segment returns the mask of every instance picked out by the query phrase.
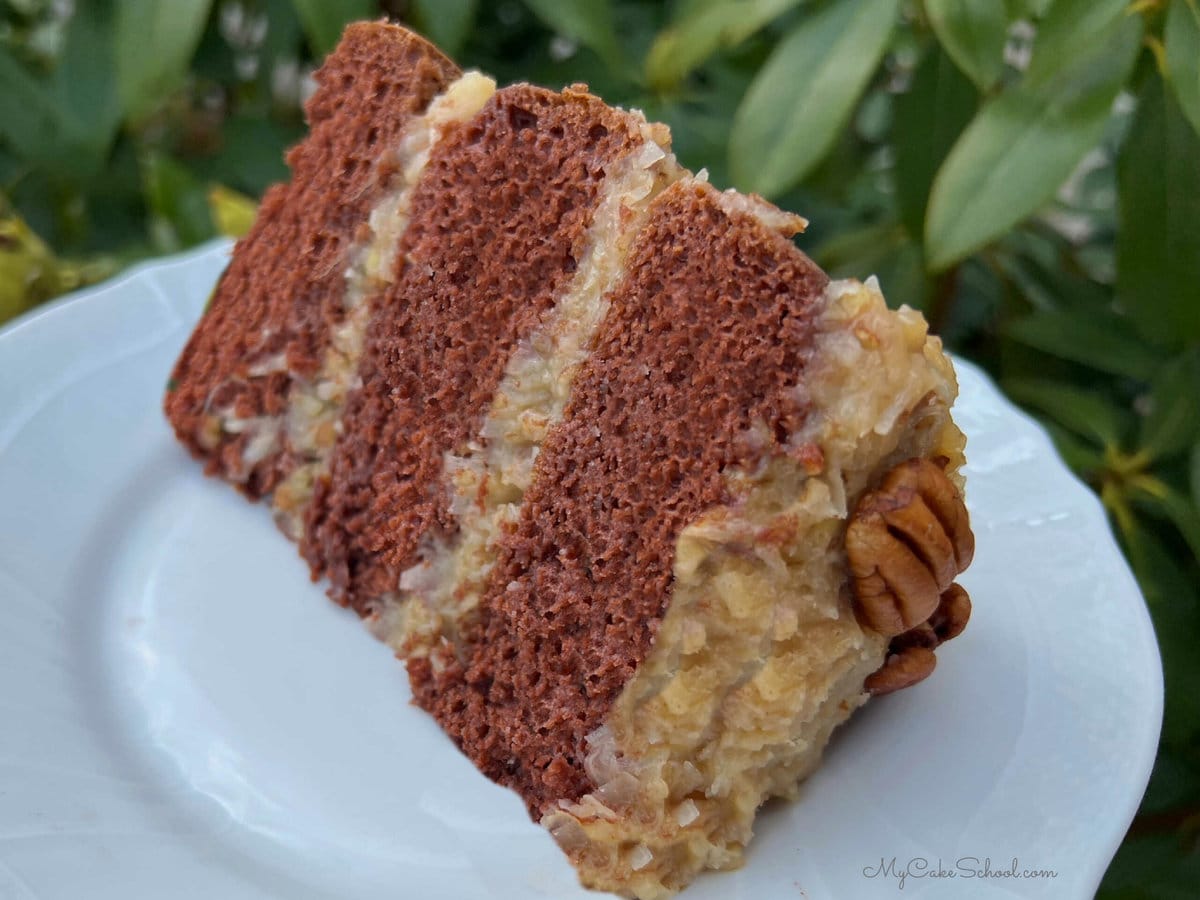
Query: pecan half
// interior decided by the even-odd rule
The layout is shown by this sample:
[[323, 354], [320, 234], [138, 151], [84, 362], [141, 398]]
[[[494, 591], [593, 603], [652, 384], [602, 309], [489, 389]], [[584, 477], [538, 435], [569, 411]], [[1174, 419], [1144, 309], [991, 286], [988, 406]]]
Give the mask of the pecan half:
[[930, 461], [916, 457], [896, 466], [885, 476], [879, 488], [861, 497], [847, 530], [846, 545], [855, 596], [855, 613], [861, 624], [891, 638], [885, 664], [865, 680], [864, 688], [876, 696], [914, 685], [929, 675], [936, 664], [934, 649], [962, 632], [972, 611], [969, 596], [953, 579], [972, 562], [974, 538], [962, 497], [944, 473], [945, 460]]
[[883, 666], [867, 678], [863, 687], [874, 696], [879, 696], [909, 687], [927, 678], [936, 667], [936, 657], [932, 649], [916, 646], [911, 646], [894, 653], [890, 652]]
[[847, 528], [846, 547], [856, 598], [855, 610], [861, 624], [889, 637], [899, 635], [930, 619], [938, 607], [942, 593], [949, 589], [955, 577], [970, 564], [974, 550], [974, 539], [963, 500], [940, 466], [930, 460], [914, 458], [895, 466], [885, 477], [879, 488], [862, 496]]
[[971, 613], [971, 603], [968, 593], [955, 582], [942, 595], [937, 609], [927, 624], [933, 631], [939, 645], [958, 636], [965, 628]]

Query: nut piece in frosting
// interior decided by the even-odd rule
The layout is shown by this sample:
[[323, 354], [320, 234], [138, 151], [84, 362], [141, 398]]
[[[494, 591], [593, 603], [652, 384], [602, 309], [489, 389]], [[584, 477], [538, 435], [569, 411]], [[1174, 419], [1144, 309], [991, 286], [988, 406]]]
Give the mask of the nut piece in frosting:
[[884, 665], [866, 680], [865, 689], [877, 696], [908, 687], [925, 679], [935, 668], [934, 648], [962, 632], [970, 615], [970, 597], [953, 579], [970, 565], [974, 552], [974, 537], [960, 492], [944, 473], [945, 460], [914, 458], [895, 466], [884, 478], [880, 488], [862, 495], [846, 532], [846, 546], [855, 596], [855, 614], [863, 625], [893, 639]]

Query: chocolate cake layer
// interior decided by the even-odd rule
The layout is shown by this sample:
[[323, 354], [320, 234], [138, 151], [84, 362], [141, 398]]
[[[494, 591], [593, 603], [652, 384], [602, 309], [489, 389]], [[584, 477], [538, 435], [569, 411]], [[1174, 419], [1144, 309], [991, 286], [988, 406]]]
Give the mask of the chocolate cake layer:
[[782, 235], [723, 203], [708, 185], [687, 180], [661, 193], [633, 249], [595, 349], [576, 378], [562, 424], [551, 433], [543, 447], [515, 530], [501, 540], [501, 556], [484, 597], [466, 661], [437, 672], [423, 659], [409, 661], [414, 694], [488, 776], [517, 789], [537, 816], [594, 788], [584, 768], [585, 740], [604, 720], [616, 698], [648, 652], [671, 596], [674, 547], [681, 531], [704, 511], [730, 499], [722, 472], [793, 451], [786, 438], [801, 427], [807, 412], [802, 394], [797, 393], [826, 276]]
[[285, 421], [287, 445], [297, 463], [274, 490], [271, 499], [277, 524], [293, 539], [299, 540], [314, 484], [327, 473], [347, 398], [360, 384], [358, 372], [366, 331], [372, 312], [371, 298], [396, 279], [398, 246], [410, 220], [413, 195], [433, 149], [452, 125], [472, 119], [495, 92], [495, 82], [474, 71], [464, 73], [433, 100], [422, 114], [410, 118], [400, 142], [386, 150], [379, 161], [380, 183], [387, 186], [356, 233], [355, 246], [349, 251], [342, 302], [343, 320], [331, 330], [320, 369], [315, 375], [295, 383], [290, 393]]
[[608, 167], [642, 143], [638, 120], [577, 89], [559, 94], [522, 84], [499, 91], [472, 121], [452, 128], [435, 148], [412, 198], [410, 224], [401, 241], [398, 280], [375, 298], [360, 368], [362, 387], [349, 399], [328, 477], [316, 484], [301, 548], [316, 574], [329, 577], [333, 596], [364, 614], [399, 587], [400, 574], [414, 563], [419, 541], [428, 529], [454, 530], [443, 474], [444, 455], [460, 450], [476, 432], [516, 345], [548, 315], [576, 268]]
[[343, 319], [342, 297], [349, 251], [381, 189], [376, 164], [398, 139], [410, 117], [420, 112], [458, 73], [457, 68], [428, 42], [403, 29], [387, 24], [350, 25], [341, 43], [317, 74], [318, 89], [306, 106], [310, 135], [287, 155], [292, 179], [267, 191], [251, 232], [240, 242], [205, 315], [175, 367], [164, 406], [181, 441], [215, 473], [235, 483], [252, 498], [267, 494], [293, 466], [283, 422], [291, 386], [317, 373], [331, 332]]
[[455, 534], [427, 533], [422, 540], [417, 564], [401, 573], [399, 602], [387, 604], [374, 629], [403, 657], [430, 656], [435, 667], [443, 656], [457, 655], [462, 632], [469, 626], [496, 559], [498, 538], [517, 518], [545, 437], [560, 422], [578, 370], [589, 354], [607, 313], [611, 291], [624, 275], [626, 257], [657, 193], [686, 174], [669, 151], [669, 134], [664, 126], [641, 122], [644, 144], [607, 169], [604, 185], [571, 282], [536, 330], [525, 336], [512, 354], [477, 434], [468, 444], [465, 453], [446, 454], [443, 473], [456, 526]]

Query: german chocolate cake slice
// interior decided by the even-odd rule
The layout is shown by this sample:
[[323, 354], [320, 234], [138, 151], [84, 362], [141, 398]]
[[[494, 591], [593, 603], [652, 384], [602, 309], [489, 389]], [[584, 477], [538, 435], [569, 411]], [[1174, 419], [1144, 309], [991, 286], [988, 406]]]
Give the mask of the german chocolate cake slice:
[[700, 870], [737, 867], [763, 801], [791, 794], [818, 763], [831, 732], [870, 697], [917, 683], [934, 669], [936, 646], [963, 630], [971, 603], [953, 579], [970, 563], [974, 545], [962, 497], [963, 436], [949, 415], [957, 390], [952, 366], [918, 312], [888, 309], [874, 280], [832, 282], [791, 240], [806, 223], [756, 197], [718, 191], [676, 163], [666, 128], [605, 104], [579, 85], [557, 92], [461, 73], [423, 39], [390, 24], [353, 25], [318, 75], [307, 140], [289, 154], [293, 180], [269, 192], [176, 368], [165, 409], [181, 440], [215, 473], [273, 504], [277, 519], [337, 601], [355, 609], [407, 663], [414, 696], [486, 775], [517, 790], [592, 886], [650, 899], [683, 888]]

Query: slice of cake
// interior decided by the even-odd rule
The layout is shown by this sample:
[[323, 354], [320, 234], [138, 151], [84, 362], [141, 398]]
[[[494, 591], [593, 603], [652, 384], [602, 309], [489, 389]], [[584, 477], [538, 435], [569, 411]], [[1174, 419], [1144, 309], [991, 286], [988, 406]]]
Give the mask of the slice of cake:
[[605, 104], [578, 85], [558, 93], [522, 84], [500, 89], [479, 73], [461, 73], [421, 39], [392, 25], [353, 25], [319, 74], [308, 139], [289, 155], [293, 181], [271, 191], [177, 367], [166, 410], [182, 440], [218, 474], [273, 504], [277, 518], [336, 600], [357, 610], [407, 663], [414, 696], [486, 775], [515, 789], [570, 856], [586, 884], [651, 899], [684, 887], [701, 869], [738, 866], [758, 807], [771, 796], [790, 795], [817, 764], [832, 731], [870, 697], [915, 684], [933, 671], [936, 647], [963, 630], [971, 602], [954, 582], [974, 548], [962, 494], [963, 437], [949, 416], [957, 388], [950, 363], [916, 311], [889, 311], [875, 282], [833, 282], [791, 242], [806, 223], [756, 198], [716, 190], [675, 162], [666, 128]]

